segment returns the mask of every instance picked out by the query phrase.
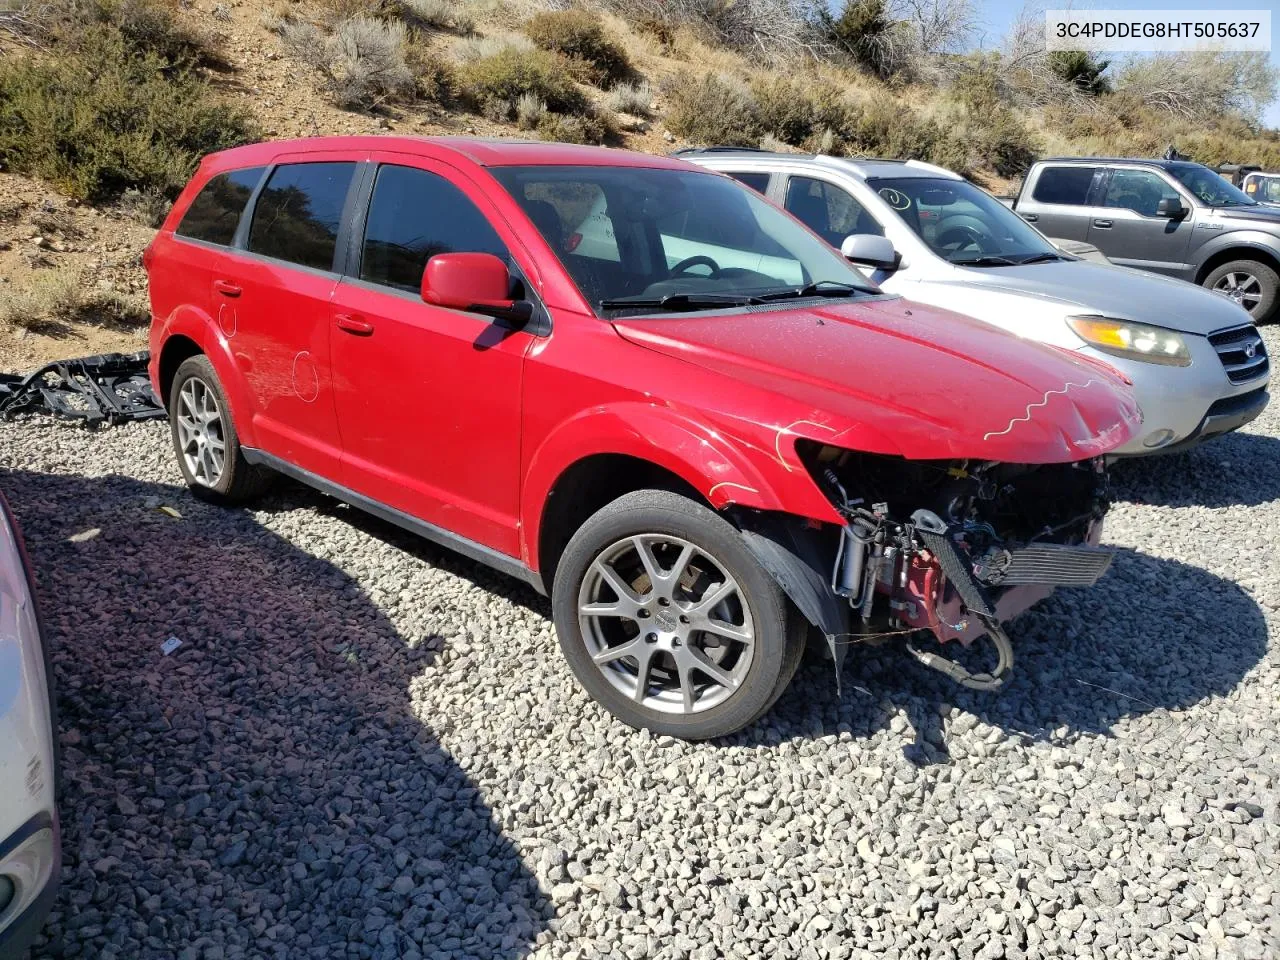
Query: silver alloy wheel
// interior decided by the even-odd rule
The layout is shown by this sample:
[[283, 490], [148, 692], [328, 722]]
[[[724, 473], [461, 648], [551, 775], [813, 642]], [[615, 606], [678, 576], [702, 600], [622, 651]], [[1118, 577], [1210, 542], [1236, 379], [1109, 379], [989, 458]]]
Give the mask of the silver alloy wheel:
[[213, 488], [222, 477], [225, 460], [225, 431], [221, 412], [216, 395], [204, 381], [197, 377], [192, 377], [183, 384], [179, 395], [176, 422], [180, 450], [189, 473], [198, 484]]
[[755, 635], [751, 614], [740, 586], [717, 559], [688, 541], [664, 534], [640, 534], [617, 541], [599, 554], [583, 578], [578, 597], [579, 626], [590, 656], [610, 684], [637, 704], [663, 713], [694, 714], [713, 708], [733, 696], [745, 680], [754, 657]]
[[1262, 285], [1258, 278], [1251, 274], [1243, 272], [1230, 272], [1221, 277], [1214, 285], [1215, 290], [1225, 295], [1251, 313], [1262, 299]]

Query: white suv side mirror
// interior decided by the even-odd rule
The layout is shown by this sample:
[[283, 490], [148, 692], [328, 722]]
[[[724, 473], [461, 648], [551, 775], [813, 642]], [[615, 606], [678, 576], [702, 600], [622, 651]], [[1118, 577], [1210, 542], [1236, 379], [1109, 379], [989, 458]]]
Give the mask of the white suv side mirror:
[[846, 237], [841, 246], [840, 251], [843, 257], [853, 263], [880, 269], [893, 270], [900, 266], [901, 256], [894, 248], [892, 242], [885, 237], [872, 234], [854, 234]]

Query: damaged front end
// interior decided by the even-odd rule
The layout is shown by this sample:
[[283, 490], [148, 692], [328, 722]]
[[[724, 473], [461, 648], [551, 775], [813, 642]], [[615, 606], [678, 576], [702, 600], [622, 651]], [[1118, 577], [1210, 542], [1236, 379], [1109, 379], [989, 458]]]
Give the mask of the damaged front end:
[[[848, 632], [854, 641], [908, 635], [907, 648], [920, 662], [973, 689], [995, 689], [1004, 682], [1013, 666], [1013, 649], [1002, 624], [1062, 586], [1090, 586], [1108, 570], [1114, 551], [1099, 546], [1102, 520], [1108, 506], [1106, 470], [1102, 458], [1075, 462], [1031, 465], [956, 460], [924, 461], [856, 452], [801, 439], [796, 453], [846, 523], [821, 531], [830, 570], [829, 592], [847, 606]], [[926, 630], [941, 644], [956, 640], [966, 646], [986, 635], [995, 647], [998, 662], [990, 671], [976, 672], [915, 642]], [[838, 665], [839, 639], [825, 629]]]

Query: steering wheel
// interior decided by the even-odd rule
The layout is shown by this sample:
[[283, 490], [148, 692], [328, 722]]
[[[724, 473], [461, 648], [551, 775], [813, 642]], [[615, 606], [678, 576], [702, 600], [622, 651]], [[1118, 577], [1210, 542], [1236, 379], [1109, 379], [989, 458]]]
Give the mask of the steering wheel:
[[971, 247], [982, 253], [989, 252], [985, 244], [986, 239], [982, 233], [970, 226], [962, 224], [950, 227], [937, 237], [936, 244], [941, 247], [947, 247], [951, 244], [957, 244], [950, 252], [960, 252]]
[[685, 273], [692, 267], [701, 265], [709, 267], [711, 271], [710, 278], [718, 277], [721, 272], [721, 268], [711, 257], [704, 255], [694, 255], [680, 261], [671, 268], [668, 276], [673, 277]]

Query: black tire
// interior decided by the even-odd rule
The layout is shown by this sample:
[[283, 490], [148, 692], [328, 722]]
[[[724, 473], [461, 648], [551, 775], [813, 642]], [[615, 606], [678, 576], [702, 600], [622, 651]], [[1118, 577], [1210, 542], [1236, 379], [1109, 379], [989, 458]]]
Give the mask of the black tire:
[[[168, 408], [172, 441], [177, 462], [186, 483], [193, 495], [209, 502], [224, 505], [240, 504], [253, 500], [264, 492], [272, 480], [272, 473], [268, 469], [248, 463], [243, 455], [224, 390], [211, 363], [204, 355], [196, 355], [187, 359], [179, 366], [170, 389]], [[192, 381], [197, 381], [213, 395], [220, 413], [221, 441], [224, 445], [221, 471], [212, 485], [197, 478], [188, 464], [181, 442], [178, 423], [182, 390]]]
[[1243, 259], [1219, 265], [1204, 278], [1203, 286], [1221, 293], [1231, 284], [1247, 289], [1251, 298], [1256, 294], [1257, 300], [1255, 304], [1241, 303], [1256, 324], [1262, 324], [1274, 318], [1280, 293], [1280, 275], [1270, 266], [1257, 260]]
[[[595, 700], [627, 725], [690, 740], [701, 740], [729, 735], [753, 723], [774, 704], [794, 675], [803, 651], [804, 627], [778, 584], [757, 561], [733, 526], [710, 509], [678, 494], [656, 489], [629, 493], [596, 512], [575, 532], [559, 561], [552, 590], [553, 613], [561, 649], [580, 683]], [[644, 534], [677, 538], [693, 546], [736, 582], [738, 590], [733, 596], [747, 609], [754, 634], [751, 658], [738, 668], [744, 671], [735, 687], [722, 686], [715, 692], [724, 698], [695, 712], [667, 712], [638, 702], [617, 687], [594, 661], [579, 619], [579, 596], [595, 561], [627, 538]], [[619, 660], [617, 670], [633, 677], [637, 663]], [[705, 635], [694, 630], [688, 644], [706, 643]], [[660, 681], [646, 685], [646, 690], [663, 686]]]

